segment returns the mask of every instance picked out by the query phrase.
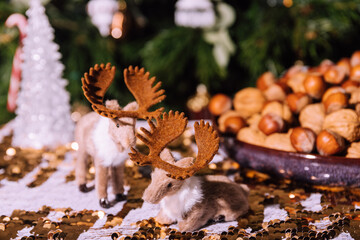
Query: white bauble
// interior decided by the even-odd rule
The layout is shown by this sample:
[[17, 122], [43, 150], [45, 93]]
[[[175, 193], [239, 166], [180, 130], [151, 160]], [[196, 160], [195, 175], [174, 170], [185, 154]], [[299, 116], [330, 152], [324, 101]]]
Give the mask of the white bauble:
[[118, 9], [118, 4], [116, 0], [90, 0], [88, 3], [87, 7], [87, 11], [89, 15], [91, 18], [92, 23], [99, 29], [99, 31], [102, 36], [108, 36], [110, 32], [110, 24], [111, 26], [113, 16]]
[[216, 18], [212, 3], [208, 0], [179, 0], [176, 4], [175, 18], [175, 22], [178, 26], [182, 26], [196, 28], [204, 28], [214, 26]]

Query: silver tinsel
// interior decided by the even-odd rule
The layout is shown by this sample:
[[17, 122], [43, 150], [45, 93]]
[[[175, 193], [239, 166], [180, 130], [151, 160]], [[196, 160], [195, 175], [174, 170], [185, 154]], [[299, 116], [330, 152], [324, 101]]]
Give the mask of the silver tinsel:
[[53, 42], [54, 38], [54, 31], [50, 25], [43, 6], [41, 4], [40, 0], [31, 0], [29, 10], [25, 13], [28, 17], [27, 37], [24, 39], [22, 73], [22, 78], [18, 100], [14, 128], [13, 145], [24, 148], [32, 148], [39, 149], [44, 147], [49, 148], [55, 148], [58, 146], [72, 141], [73, 137], [74, 124], [70, 117], [69, 93], [65, 89], [67, 82], [62, 76], [64, 67], [60, 60], [59, 46]]

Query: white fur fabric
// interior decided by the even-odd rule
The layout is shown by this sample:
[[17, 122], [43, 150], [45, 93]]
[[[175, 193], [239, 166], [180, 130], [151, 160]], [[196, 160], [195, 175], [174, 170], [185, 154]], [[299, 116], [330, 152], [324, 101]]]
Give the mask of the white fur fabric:
[[200, 178], [196, 177], [192, 177], [187, 179], [186, 179], [179, 191], [172, 195], [164, 197], [160, 202], [161, 207], [164, 213], [173, 221], [179, 221], [183, 219], [184, 214], [188, 212], [195, 204], [201, 201], [203, 197], [203, 193], [201, 187], [201, 182]]
[[123, 163], [129, 156], [130, 149], [126, 149], [122, 152], [119, 152], [117, 147], [108, 133], [109, 123], [109, 119], [104, 117], [100, 117], [100, 119], [96, 125], [92, 137], [93, 142], [96, 149], [97, 158], [101, 161], [101, 165], [106, 167], [113, 166], [117, 166]]

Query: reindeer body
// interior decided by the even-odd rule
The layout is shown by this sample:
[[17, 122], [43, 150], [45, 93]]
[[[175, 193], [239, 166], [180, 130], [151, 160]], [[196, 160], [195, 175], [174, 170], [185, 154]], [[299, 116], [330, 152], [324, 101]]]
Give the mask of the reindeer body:
[[110, 207], [107, 197], [107, 183], [109, 172], [110, 172], [113, 188], [117, 201], [124, 200], [123, 190], [123, 175], [124, 163], [128, 155], [135, 145], [135, 122], [137, 118], [146, 119], [151, 119], [159, 116], [162, 112], [164, 108], [159, 108], [153, 111], [149, 111], [149, 108], [160, 102], [165, 98], [164, 91], [161, 87], [161, 82], [157, 82], [154, 86], [155, 77], [149, 78], [150, 73], [141, 68], [131, 66], [124, 70], [124, 81], [128, 89], [132, 94], [136, 101], [128, 104], [124, 109], [121, 109], [116, 100], [108, 101], [104, 102], [105, 94], [113, 81], [115, 76], [115, 67], [108, 63], [106, 65], [102, 64], [91, 67], [88, 72], [84, 73], [84, 77], [81, 78], [84, 95], [91, 104], [93, 109], [99, 116], [97, 116], [93, 113], [85, 116], [79, 122], [75, 133], [79, 148], [77, 156], [76, 177], [79, 184], [80, 190], [85, 192], [89, 190], [86, 186], [86, 160], [89, 155], [93, 157], [96, 171], [95, 180], [96, 182], [95, 187], [97, 191], [101, 206], [106, 208]]
[[[87, 192], [86, 183], [87, 162], [90, 155], [94, 160], [95, 172], [95, 187], [97, 191], [98, 198], [100, 199], [100, 205], [104, 207], [109, 207], [107, 196], [107, 188], [109, 175], [112, 183], [113, 190], [117, 200], [122, 200], [125, 198], [123, 194], [124, 176], [123, 176], [125, 160], [129, 158], [130, 147], [135, 146], [135, 119], [131, 118], [120, 118], [115, 121], [113, 119], [105, 118], [94, 112], [91, 112], [81, 118], [78, 123], [75, 132], [75, 138], [79, 145], [77, 153], [76, 174], [76, 178], [81, 191]], [[116, 100], [106, 101], [106, 106], [110, 109], [121, 109]], [[128, 110], [135, 110], [137, 106], [136, 102], [132, 102], [123, 109]]]
[[[162, 224], [171, 224], [177, 222], [180, 231], [192, 231], [204, 226], [209, 220], [217, 220], [224, 217], [225, 221], [232, 221], [245, 214], [248, 210], [248, 196], [249, 190], [246, 185], [238, 184], [231, 182], [226, 176], [207, 176], [203, 177], [193, 176], [184, 180], [178, 180], [168, 177], [166, 171], [156, 168], [152, 174], [152, 181], [144, 193], [143, 198], [145, 201], [156, 204], [160, 203], [161, 208], [159, 213], [156, 217], [157, 221]], [[169, 150], [165, 149], [162, 153], [161, 158], [180, 167], [186, 167], [192, 164], [193, 158], [185, 158], [175, 162]]]

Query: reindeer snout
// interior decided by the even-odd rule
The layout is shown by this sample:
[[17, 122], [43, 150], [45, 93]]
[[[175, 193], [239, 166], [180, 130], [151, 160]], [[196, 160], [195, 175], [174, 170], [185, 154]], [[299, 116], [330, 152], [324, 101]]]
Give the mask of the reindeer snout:
[[145, 202], [147, 202], [151, 203], [149, 197], [148, 196], [144, 194], [142, 198]]
[[142, 198], [144, 201], [150, 203], [155, 204], [154, 200], [151, 196], [151, 194], [149, 194], [149, 191], [145, 191]]
[[161, 198], [160, 194], [154, 190], [149, 188], [147, 189], [146, 189], [143, 195], [142, 199], [146, 202], [153, 204], [158, 204], [160, 202]]

